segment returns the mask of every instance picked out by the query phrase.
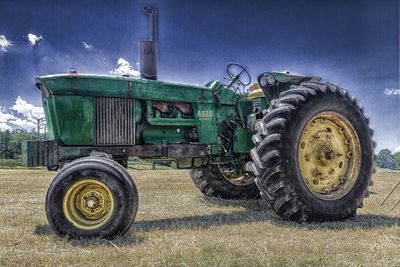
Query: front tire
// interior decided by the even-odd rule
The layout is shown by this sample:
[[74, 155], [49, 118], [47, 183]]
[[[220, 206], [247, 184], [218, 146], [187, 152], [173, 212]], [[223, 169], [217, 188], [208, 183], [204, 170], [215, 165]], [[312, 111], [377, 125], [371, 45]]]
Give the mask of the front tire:
[[196, 186], [205, 196], [222, 198], [225, 199], [253, 199], [259, 197], [259, 190], [256, 185], [253, 177], [251, 173], [247, 173], [243, 175], [250, 175], [250, 177], [244, 177], [241, 179], [230, 179], [226, 176], [216, 164], [210, 164], [209, 166], [201, 168], [191, 170], [190, 175], [193, 181]]
[[83, 237], [101, 237], [110, 238], [114, 236], [124, 234], [130, 227], [136, 215], [138, 207], [138, 193], [136, 187], [127, 171], [121, 166], [111, 160], [97, 157], [80, 158], [72, 162], [60, 171], [51, 184], [47, 192], [45, 205], [47, 218], [54, 231], [60, 236]]
[[256, 183], [260, 189], [261, 195], [273, 209], [279, 215], [285, 219], [301, 222], [306, 221], [330, 221], [346, 219], [356, 214], [357, 208], [361, 207], [363, 200], [367, 195], [373, 171], [374, 144], [372, 140], [372, 132], [368, 125], [369, 121], [364, 115], [363, 108], [358, 105], [355, 98], [349, 95], [347, 91], [334, 85], [311, 82], [305, 82], [299, 86], [280, 94], [279, 98], [273, 102], [258, 125], [258, 132], [253, 138], [256, 147], [250, 152], [254, 163], [250, 165], [257, 176]]

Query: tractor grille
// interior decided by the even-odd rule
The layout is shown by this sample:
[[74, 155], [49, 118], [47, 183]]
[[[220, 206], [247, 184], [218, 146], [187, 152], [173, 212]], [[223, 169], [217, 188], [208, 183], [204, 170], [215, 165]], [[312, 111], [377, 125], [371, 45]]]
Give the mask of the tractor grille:
[[134, 99], [103, 97], [95, 97], [95, 120], [96, 124], [95, 135], [95, 145], [135, 145], [134, 109]]

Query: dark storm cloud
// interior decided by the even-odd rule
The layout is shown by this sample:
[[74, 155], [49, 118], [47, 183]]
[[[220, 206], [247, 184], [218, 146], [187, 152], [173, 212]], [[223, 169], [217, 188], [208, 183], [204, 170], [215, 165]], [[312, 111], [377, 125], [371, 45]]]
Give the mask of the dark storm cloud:
[[[326, 80], [344, 86], [359, 98], [371, 119], [372, 125], [376, 130], [379, 147], [394, 148], [400, 144], [400, 127], [393, 127], [400, 124], [400, 95], [385, 95], [385, 89], [399, 89], [399, 4], [396, 0], [380, 1], [363, 0], [355, 1], [311, 1], [213, 1], [209, 0], [195, 1], [174, 0], [154, 1], [133, 0], [127, 1], [72, 0], [68, 1], [21, 1], [1, 0], [0, 5], [0, 33], [13, 41], [13, 46], [8, 48], [6, 53], [0, 51], [0, 105], [9, 105], [19, 94], [36, 104], [40, 104], [40, 96], [33, 86], [33, 80], [36, 75], [67, 71], [73, 67], [81, 72], [101, 73], [106, 74], [116, 67], [117, 60], [121, 57], [127, 60], [135, 67], [138, 60], [137, 45], [138, 40], [147, 38], [148, 32], [147, 18], [142, 9], [144, 3], [155, 6], [158, 12], [159, 78], [164, 80], [203, 84], [210, 80], [223, 78], [225, 63], [236, 61], [246, 65], [254, 78], [258, 73], [268, 70], [288, 70], [295, 73], [320, 76]], [[29, 33], [43, 36], [40, 45], [33, 47], [22, 37]], [[83, 43], [92, 45], [93, 49], [86, 49]]]

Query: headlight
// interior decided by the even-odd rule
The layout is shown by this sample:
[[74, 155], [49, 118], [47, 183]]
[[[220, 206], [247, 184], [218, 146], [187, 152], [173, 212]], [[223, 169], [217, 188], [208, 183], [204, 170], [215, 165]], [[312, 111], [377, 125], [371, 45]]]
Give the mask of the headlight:
[[266, 87], [268, 84], [267, 77], [266, 76], [262, 76], [260, 79], [260, 83], [261, 87]]
[[266, 77], [266, 78], [268, 85], [274, 85], [276, 83], [276, 79], [275, 78], [272, 74], [268, 74]]
[[263, 87], [271, 86], [275, 84], [276, 82], [276, 81], [275, 77], [271, 74], [267, 74], [267, 75], [261, 77], [260, 80], [260, 85]]

